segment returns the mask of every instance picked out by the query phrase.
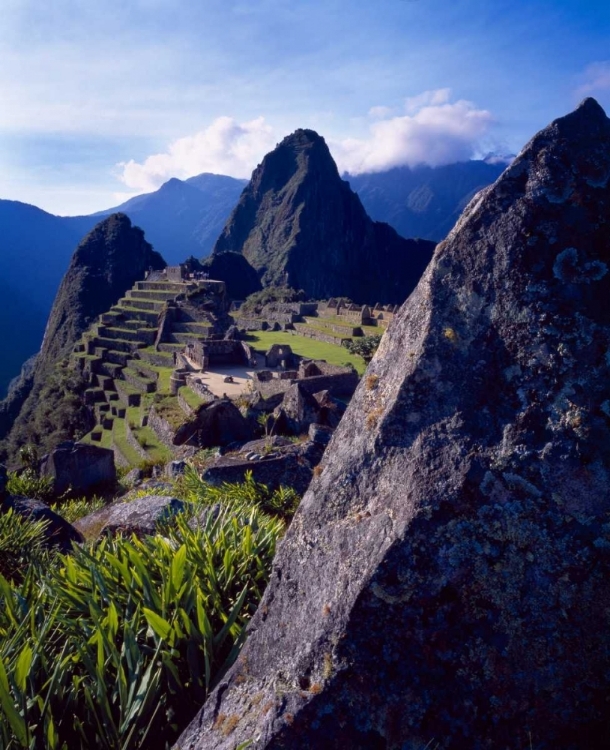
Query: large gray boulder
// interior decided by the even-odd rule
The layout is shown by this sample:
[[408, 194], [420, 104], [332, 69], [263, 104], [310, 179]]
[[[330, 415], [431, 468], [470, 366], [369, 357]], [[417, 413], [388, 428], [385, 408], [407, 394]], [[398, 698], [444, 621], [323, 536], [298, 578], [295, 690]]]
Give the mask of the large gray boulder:
[[41, 459], [40, 470], [41, 476], [50, 477], [54, 480], [53, 490], [58, 495], [70, 490], [74, 493], [82, 493], [103, 485], [113, 485], [116, 481], [116, 471], [113, 451], [101, 447], [78, 442], [68, 441], [60, 444], [52, 451]]
[[152, 494], [134, 500], [126, 501], [118, 501], [98, 510], [75, 522], [75, 526], [79, 532], [88, 539], [94, 539], [102, 535], [129, 534], [135, 534], [140, 537], [156, 534], [160, 523], [168, 521], [174, 516], [184, 510], [184, 503], [179, 499], [169, 496]]
[[271, 580], [238, 661], [178, 742], [181, 749], [233, 748], [250, 740], [249, 748], [351, 748], [482, 748], [595, 749], [608, 746], [610, 657], [610, 272], [610, 122], [596, 102], [591, 99], [538, 134], [495, 184], [475, 197], [390, 327], [333, 438], [319, 477], [314, 479], [277, 554]]

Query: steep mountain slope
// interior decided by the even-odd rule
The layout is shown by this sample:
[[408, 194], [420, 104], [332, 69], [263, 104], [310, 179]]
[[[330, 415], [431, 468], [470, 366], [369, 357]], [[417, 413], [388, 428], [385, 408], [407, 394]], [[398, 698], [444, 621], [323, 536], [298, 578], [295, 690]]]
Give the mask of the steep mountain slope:
[[369, 216], [375, 220], [389, 223], [402, 237], [420, 237], [438, 242], [445, 238], [474, 194], [496, 180], [505, 168], [507, 164], [495, 164], [476, 160], [437, 167], [419, 166], [414, 168], [398, 167], [384, 172], [363, 174], [355, 176], [347, 174], [343, 178], [349, 181], [351, 187], [359, 196]]
[[133, 222], [142, 227], [154, 248], [164, 256], [169, 264], [181, 263], [187, 256], [204, 257], [209, 255], [215, 242], [238, 199], [247, 181], [220, 175], [205, 173], [184, 181], [174, 178], [165, 183], [155, 192], [135, 197], [117, 207], [95, 214], [99, 217], [118, 211], [127, 214]]
[[[11, 417], [18, 410], [6, 448], [9, 453], [25, 442], [34, 442], [45, 447], [74, 428], [79, 418], [79, 410], [61, 409], [62, 397], [78, 390], [77, 375], [55, 369], [56, 364], [69, 354], [76, 341], [98, 315], [108, 310], [138, 280], [143, 279], [148, 268], [159, 269], [165, 267], [164, 260], [145, 239], [141, 229], [133, 226], [125, 214], [115, 214], [100, 222], [78, 245], [57, 293], [47, 325], [42, 346], [31, 375], [16, 391], [13, 397], [0, 404], [0, 437], [4, 437], [11, 426]], [[72, 399], [72, 406], [80, 406], [77, 399]]]
[[171, 180], [157, 191], [131, 199], [121, 206], [89, 216], [73, 217], [57, 217], [28, 204], [0, 199], [0, 274], [4, 304], [0, 319], [0, 342], [3, 347], [3, 355], [0, 359], [0, 399], [4, 394], [10, 380], [18, 375], [22, 363], [40, 349], [45, 324], [59, 284], [77, 244], [103, 217], [119, 211], [127, 214], [135, 224], [142, 227], [155, 248], [173, 264], [181, 262], [189, 255], [200, 257], [208, 255], [247, 181], [213, 174], [203, 174], [185, 181]]
[[313, 480], [275, 557], [272, 578], [249, 629], [250, 636], [236, 663], [176, 745], [185, 750], [230, 750], [245, 742], [254, 749], [367, 748], [535, 748], [542, 750], [601, 750], [607, 748], [610, 605], [610, 421], [609, 416], [610, 280], [610, 120], [591, 98], [538, 133], [498, 181], [471, 202], [384, 337], [325, 454], [320, 475]]
[[419, 279], [432, 254], [434, 242], [404, 240], [389, 225], [373, 222], [367, 215], [359, 199], [341, 179], [324, 139], [312, 130], [298, 130], [281, 142], [257, 168], [214, 247], [213, 254], [229, 251], [241, 252], [258, 272], [264, 285], [288, 285], [305, 291], [311, 297], [347, 296], [355, 301], [397, 303], [404, 301]]

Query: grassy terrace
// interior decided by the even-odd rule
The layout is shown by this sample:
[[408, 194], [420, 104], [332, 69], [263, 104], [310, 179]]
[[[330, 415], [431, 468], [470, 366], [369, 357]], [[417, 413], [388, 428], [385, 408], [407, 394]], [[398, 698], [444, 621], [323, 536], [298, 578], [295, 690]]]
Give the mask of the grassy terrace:
[[158, 415], [168, 422], [173, 429], [177, 429], [187, 421], [188, 417], [179, 405], [178, 401], [175, 397], [169, 396], [160, 401], [155, 404], [155, 409]]
[[332, 364], [339, 365], [352, 364], [361, 376], [367, 367], [360, 356], [351, 354], [343, 347], [292, 334], [288, 331], [267, 332], [257, 331], [249, 334], [247, 341], [257, 352], [265, 353], [273, 344], [286, 344], [290, 346], [293, 352], [307, 358], [318, 359], [323, 359]]
[[140, 427], [132, 430], [138, 442], [146, 451], [150, 460], [156, 462], [161, 461], [166, 463], [172, 460], [173, 455], [169, 448], [160, 442], [155, 432], [149, 427]]
[[137, 466], [141, 463], [143, 459], [127, 440], [126, 435], [126, 421], [123, 419], [116, 419], [114, 422], [113, 436], [115, 444], [128, 462], [133, 466]]
[[[337, 326], [344, 328], [348, 331], [356, 327], [361, 328], [365, 336], [374, 335], [382, 335], [384, 331], [383, 327], [360, 325], [355, 323], [351, 324], [345, 322], [339, 319], [328, 317], [319, 316], [317, 317], [306, 317], [307, 324], [311, 327], [323, 330], [332, 334], [332, 330], [328, 330], [330, 326]], [[343, 335], [335, 332], [335, 335]]]
[[[159, 376], [157, 382], [157, 393], [169, 395], [170, 391], [170, 378], [173, 371], [173, 366], [165, 367], [149, 364], [151, 365], [146, 364], [148, 368], [157, 372]], [[170, 362], [172, 361], [170, 354]]]
[[203, 401], [196, 393], [186, 386], [182, 386], [179, 390], [179, 393], [189, 406], [195, 409], [202, 405]]

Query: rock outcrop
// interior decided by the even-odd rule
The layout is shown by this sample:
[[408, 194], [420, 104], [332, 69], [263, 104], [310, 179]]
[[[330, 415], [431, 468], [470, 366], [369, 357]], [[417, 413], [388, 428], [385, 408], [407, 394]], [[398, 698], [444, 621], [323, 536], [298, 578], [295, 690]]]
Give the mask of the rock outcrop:
[[250, 636], [236, 664], [180, 739], [179, 748], [282, 748], [415, 748], [433, 744], [443, 748], [597, 749], [607, 746], [610, 604], [610, 272], [610, 122], [595, 100], [589, 100], [536, 135], [504, 175], [470, 203], [455, 229], [439, 247], [429, 268], [384, 338], [324, 456], [323, 469], [306, 494], [276, 557], [270, 584], [250, 627]]
[[228, 297], [233, 300], [242, 300], [254, 293], [261, 290], [262, 286], [256, 271], [242, 254], [237, 252], [225, 252], [212, 255], [202, 261], [202, 267], [209, 275], [211, 279], [219, 280], [225, 282]]
[[313, 131], [300, 129], [287, 137], [258, 166], [214, 247], [213, 255], [228, 251], [241, 252], [258, 273], [264, 285], [288, 285], [295, 289], [303, 289], [309, 297], [320, 299], [335, 296], [344, 296], [358, 302], [402, 303], [415, 286], [431, 257], [435, 243], [421, 240], [405, 240], [389, 225], [372, 221], [367, 215], [358, 197], [341, 178], [324, 139]]
[[40, 469], [40, 475], [53, 479], [53, 490], [55, 494], [60, 495], [67, 491], [75, 493], [85, 493], [95, 488], [104, 486], [111, 487], [116, 483], [116, 471], [113, 451], [102, 447], [73, 441], [67, 441], [57, 446], [53, 451], [41, 458]]
[[127, 501], [118, 501], [100, 509], [76, 521], [75, 528], [86, 538], [91, 540], [103, 535], [132, 534], [142, 537], [155, 534], [159, 528], [159, 524], [170, 521], [172, 517], [184, 510], [184, 504], [181, 500], [169, 496], [153, 494]]

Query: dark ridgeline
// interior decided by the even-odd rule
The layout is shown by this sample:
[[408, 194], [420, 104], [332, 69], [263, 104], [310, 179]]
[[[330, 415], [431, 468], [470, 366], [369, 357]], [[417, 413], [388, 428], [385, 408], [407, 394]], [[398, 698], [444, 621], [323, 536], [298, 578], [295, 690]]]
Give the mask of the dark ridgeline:
[[[313, 481], [276, 556], [270, 584], [251, 624], [249, 638], [234, 667], [178, 742], [182, 750], [233, 748], [245, 742], [254, 750], [364, 749], [439, 746], [445, 748], [538, 748], [542, 750], [600, 750], [609, 746], [608, 696], [610, 611], [610, 365], [610, 121], [596, 102], [590, 99], [537, 134], [503, 176], [470, 203], [455, 229], [438, 248], [424, 276], [388, 330], [324, 456], [322, 474]], [[231, 719], [231, 732], [225, 732], [222, 717]]]
[[[72, 393], [70, 383], [60, 384], [61, 376], [78, 380], [67, 372], [55, 372], [55, 365], [72, 351], [73, 346], [95, 318], [115, 304], [136, 281], [143, 279], [148, 268], [160, 269], [166, 266], [164, 260], [145, 239], [142, 229], [132, 227], [129, 217], [120, 213], [114, 214], [97, 224], [78, 245], [57, 293], [48, 321], [42, 346], [31, 372], [24, 377], [15, 392], [0, 404], [0, 437], [6, 437], [9, 430], [9, 449], [12, 454], [19, 445], [30, 441], [48, 446], [55, 440], [70, 437], [69, 433], [81, 425], [85, 411], [78, 395], [78, 386]], [[58, 407], [53, 414], [52, 406]]]
[[214, 255], [228, 251], [241, 252], [258, 273], [264, 286], [287, 284], [296, 289], [303, 289], [309, 297], [322, 299], [334, 296], [344, 296], [358, 302], [402, 303], [415, 286], [431, 257], [435, 243], [421, 240], [405, 240], [389, 225], [372, 221], [367, 215], [358, 197], [340, 177], [324, 139], [312, 130], [296, 130], [267, 155], [253, 173], [213, 250]]

